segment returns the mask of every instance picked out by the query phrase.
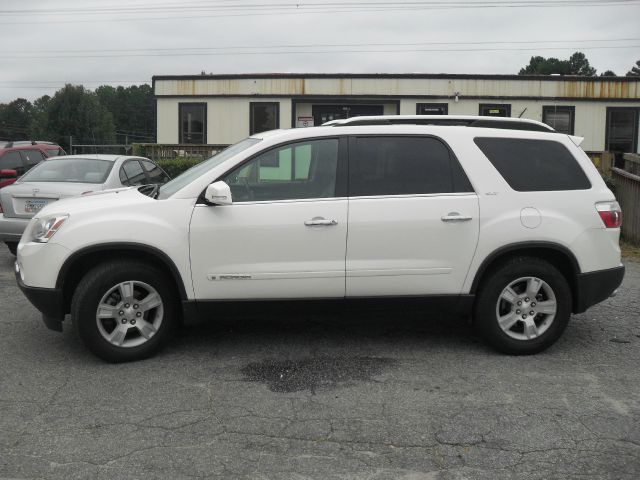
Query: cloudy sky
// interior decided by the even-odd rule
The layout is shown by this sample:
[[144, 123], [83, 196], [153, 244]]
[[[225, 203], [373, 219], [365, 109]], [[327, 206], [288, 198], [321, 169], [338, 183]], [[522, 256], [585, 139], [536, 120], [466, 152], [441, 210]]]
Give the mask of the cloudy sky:
[[623, 76], [640, 57], [640, 0], [530, 0], [516, 1], [354, 0], [101, 0], [0, 0], [0, 103], [20, 97], [31, 99], [52, 93], [66, 83], [82, 84], [92, 89], [102, 84], [124, 85], [150, 82], [152, 75], [214, 73], [295, 72], [409, 73], [492, 73], [515, 74], [534, 55], [568, 57], [573, 51], [582, 50], [599, 72], [610, 69]]

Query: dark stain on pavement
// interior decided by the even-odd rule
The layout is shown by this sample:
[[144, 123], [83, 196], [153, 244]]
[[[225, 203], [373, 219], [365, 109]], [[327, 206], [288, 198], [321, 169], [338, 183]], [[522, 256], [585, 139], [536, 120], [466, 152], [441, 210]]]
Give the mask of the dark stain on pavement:
[[270, 390], [274, 392], [285, 393], [308, 390], [314, 394], [318, 390], [333, 389], [350, 385], [356, 382], [373, 381], [373, 377], [381, 374], [385, 368], [392, 366], [396, 363], [395, 359], [374, 357], [340, 357], [336, 358], [324, 356], [306, 358], [295, 360], [265, 360], [248, 364], [241, 370], [247, 380], [267, 384]]

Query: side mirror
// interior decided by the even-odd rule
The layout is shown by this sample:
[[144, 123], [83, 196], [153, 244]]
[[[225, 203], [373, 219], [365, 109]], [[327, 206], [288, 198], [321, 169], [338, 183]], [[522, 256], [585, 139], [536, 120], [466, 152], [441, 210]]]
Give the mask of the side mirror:
[[208, 186], [204, 194], [205, 200], [211, 204], [216, 205], [232, 205], [232, 197], [230, 187], [223, 181], [219, 181], [213, 183]]
[[2, 169], [4, 170], [0, 170], [0, 179], [9, 179], [16, 178], [17, 176], [17, 172], [16, 170], [8, 169]]

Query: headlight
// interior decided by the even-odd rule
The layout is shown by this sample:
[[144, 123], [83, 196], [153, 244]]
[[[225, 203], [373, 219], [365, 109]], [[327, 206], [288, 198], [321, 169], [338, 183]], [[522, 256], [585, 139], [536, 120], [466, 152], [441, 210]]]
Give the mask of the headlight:
[[31, 231], [31, 241], [41, 243], [47, 243], [70, 216], [67, 214], [60, 214], [58, 215], [50, 215], [37, 219]]

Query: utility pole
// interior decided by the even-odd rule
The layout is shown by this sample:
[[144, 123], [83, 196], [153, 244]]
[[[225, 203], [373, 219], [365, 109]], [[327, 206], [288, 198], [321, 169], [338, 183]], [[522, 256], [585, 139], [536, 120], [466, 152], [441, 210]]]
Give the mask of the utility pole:
[[73, 154], [73, 150], [72, 135], [69, 135], [69, 154], [71, 155]]

